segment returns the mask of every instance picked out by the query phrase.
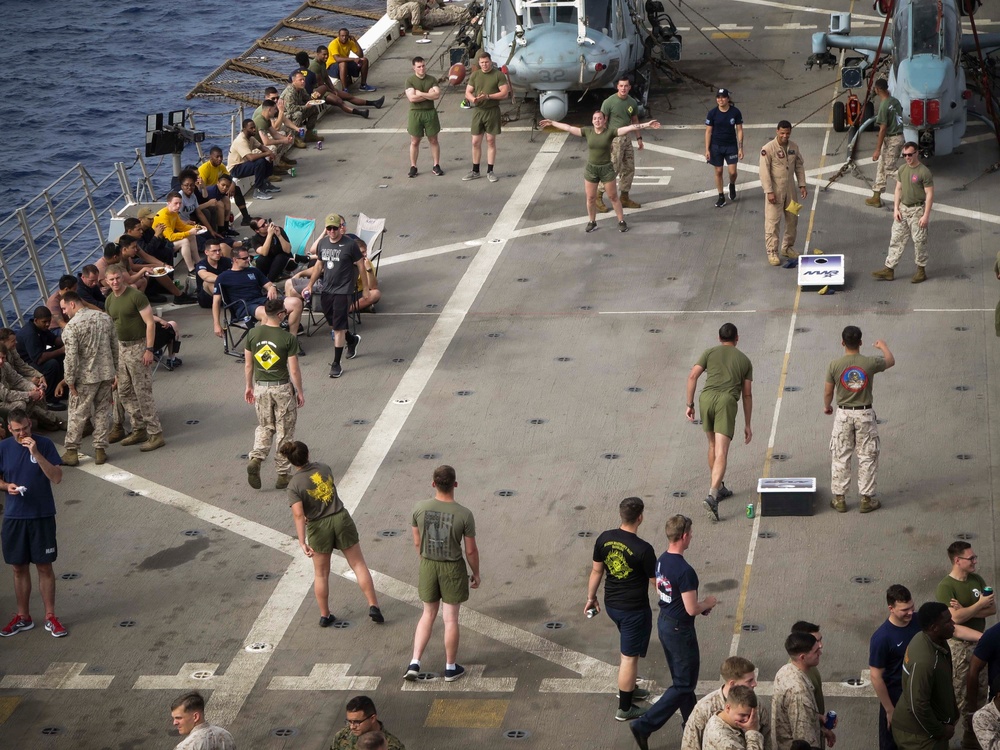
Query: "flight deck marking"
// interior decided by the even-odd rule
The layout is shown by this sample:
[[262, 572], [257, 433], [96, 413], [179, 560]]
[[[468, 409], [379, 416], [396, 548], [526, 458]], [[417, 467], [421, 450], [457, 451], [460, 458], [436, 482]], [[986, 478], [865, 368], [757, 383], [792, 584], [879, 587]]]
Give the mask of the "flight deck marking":
[[115, 677], [111, 675], [81, 675], [82, 670], [87, 667], [87, 663], [73, 663], [53, 662], [42, 675], [7, 675], [0, 682], [0, 688], [5, 689], [17, 688], [46, 689], [96, 690], [107, 689]]
[[460, 681], [450, 683], [445, 681], [443, 677], [437, 677], [427, 680], [405, 681], [402, 686], [403, 692], [487, 692], [491, 693], [508, 692], [513, 692], [518, 678], [508, 677], [486, 678], [482, 677], [486, 665], [478, 664], [465, 664], [466, 673]]
[[368, 692], [377, 690], [381, 678], [376, 676], [347, 676], [352, 664], [315, 664], [308, 676], [294, 676], [274, 677], [268, 686], [267, 690], [291, 690], [348, 691]]
[[[807, 7], [788, 3], [778, 2], [771, 0], [733, 0], [737, 2], [767, 7], [771, 7], [798, 12], [816, 13], [828, 16], [832, 13], [842, 11], [823, 8], [811, 7]], [[852, 20], [859, 19], [881, 23], [884, 22], [882, 18], [874, 15], [856, 14], [852, 13]]]

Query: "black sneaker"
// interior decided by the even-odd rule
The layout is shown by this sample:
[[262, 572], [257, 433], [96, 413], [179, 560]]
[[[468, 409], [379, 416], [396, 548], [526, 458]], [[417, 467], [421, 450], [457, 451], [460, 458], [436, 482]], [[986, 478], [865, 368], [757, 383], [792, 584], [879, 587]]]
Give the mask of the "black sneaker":
[[385, 619], [378, 606], [373, 605], [370, 606], [368, 615], [373, 622], [379, 624], [384, 623]]
[[250, 226], [250, 225], [252, 221], [253, 220], [251, 216], [247, 215], [242, 218], [241, 223], [240, 221], [241, 225], [245, 227]]
[[445, 682], [453, 682], [461, 678], [465, 673], [465, 668], [458, 664], [456, 664], [454, 669], [445, 669]]
[[703, 505], [708, 512], [709, 519], [712, 523], [716, 523], [720, 521], [720, 518], [718, 512], [718, 500], [708, 495], [703, 503]]
[[360, 335], [355, 334], [352, 344], [348, 334], [346, 350], [346, 356], [348, 360], [355, 358], [357, 355], [357, 348], [361, 339]]
[[409, 665], [404, 675], [404, 679], [407, 681], [416, 681], [420, 672], [420, 666], [418, 662], [413, 662], [409, 664]]
[[445, 174], [439, 164], [435, 164], [432, 169], [432, 173], [436, 176], [442, 176]]
[[586, 233], [591, 233], [597, 229], [597, 221], [593, 221], [587, 223], [585, 230]]
[[223, 232], [224, 236], [231, 237], [239, 237], [240, 233], [234, 230], [230, 227], [228, 227]]
[[717, 493], [718, 500], [724, 500], [734, 495], [733, 491], [728, 488], [722, 483]]
[[336, 618], [332, 613], [327, 616], [321, 616], [319, 620], [319, 627], [326, 628], [332, 626], [336, 622]]
[[735, 200], [736, 196], [736, 186], [735, 182], [730, 182], [729, 187], [729, 196], [730, 200]]
[[412, 166], [409, 168], [408, 177], [410, 178], [414, 178], [418, 175], [418, 170], [416, 166]]
[[331, 367], [329, 375], [330, 378], [338, 378], [342, 376], [343, 372], [342, 366], [337, 363], [333, 363]]
[[618, 222], [618, 228], [619, 232], [624, 233], [629, 231], [628, 227], [625, 221], [623, 220]]
[[726, 202], [725, 198], [723, 194], [719, 194], [717, 199], [714, 205], [716, 208], [725, 207]]

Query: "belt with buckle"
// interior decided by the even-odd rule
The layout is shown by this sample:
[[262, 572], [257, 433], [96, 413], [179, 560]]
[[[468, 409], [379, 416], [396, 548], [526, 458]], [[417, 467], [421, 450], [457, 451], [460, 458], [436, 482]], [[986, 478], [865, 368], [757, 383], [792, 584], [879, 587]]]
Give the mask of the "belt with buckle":
[[838, 409], [849, 410], [866, 410], [872, 408], [872, 404], [861, 406], [846, 406], [838, 405]]

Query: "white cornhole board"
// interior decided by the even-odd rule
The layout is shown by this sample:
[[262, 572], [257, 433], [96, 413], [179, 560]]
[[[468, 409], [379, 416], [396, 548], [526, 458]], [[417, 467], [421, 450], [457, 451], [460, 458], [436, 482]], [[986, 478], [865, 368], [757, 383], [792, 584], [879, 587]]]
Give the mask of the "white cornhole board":
[[797, 279], [799, 286], [813, 287], [818, 286], [843, 286], [845, 282], [845, 255], [803, 255], [798, 258], [798, 275]]

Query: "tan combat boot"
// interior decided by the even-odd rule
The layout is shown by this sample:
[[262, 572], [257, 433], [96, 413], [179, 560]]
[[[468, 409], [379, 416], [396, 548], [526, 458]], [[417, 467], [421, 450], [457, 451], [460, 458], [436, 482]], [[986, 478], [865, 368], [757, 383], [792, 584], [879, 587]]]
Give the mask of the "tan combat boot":
[[860, 513], [869, 513], [881, 507], [880, 501], [876, 498], [865, 495], [863, 495], [861, 499], [860, 509]]
[[621, 203], [624, 208], [629, 208], [636, 209], [641, 208], [641, 204], [631, 199], [628, 192], [623, 192], [621, 196]]
[[294, 148], [304, 149], [307, 147], [305, 142], [297, 136], [295, 136], [292, 144]]
[[872, 197], [866, 199], [865, 204], [872, 207], [880, 208], [882, 207], [881, 194], [882, 191], [875, 190]]
[[924, 267], [920, 267], [918, 266], [915, 274], [911, 279], [911, 283], [920, 283], [926, 280], [927, 278], [926, 272]]
[[109, 444], [121, 442], [126, 436], [123, 426], [119, 424], [114, 424], [107, 437]]
[[78, 449], [67, 449], [61, 457], [62, 464], [66, 466], [79, 466], [79, 458]]
[[771, 266], [779, 266], [781, 263], [780, 259], [777, 253], [768, 252], [767, 257], [768, 261]]
[[107, 459], [106, 453], [106, 449], [102, 448], [96, 448], [95, 451], [94, 460], [96, 465], [102, 465], [106, 463]]
[[289, 486], [290, 476], [287, 474], [281, 474], [279, 473], [276, 478], [275, 489], [280, 490], [285, 489]]
[[121, 445], [125, 446], [129, 446], [144, 443], [149, 439], [149, 437], [144, 429], [135, 430], [128, 436], [121, 440]]
[[162, 432], [149, 435], [147, 440], [140, 445], [140, 451], [145, 452], [153, 451], [166, 445]]
[[881, 271], [872, 272], [872, 277], [879, 280], [886, 280], [890, 281], [894, 280], [894, 271], [892, 268], [884, 267]]
[[251, 458], [247, 466], [248, 484], [255, 489], [261, 489], [261, 460], [257, 458]]
[[844, 495], [834, 495], [831, 501], [831, 507], [840, 513], [847, 513], [847, 508]]
[[606, 205], [603, 201], [603, 194], [599, 194], [596, 200], [595, 206], [597, 211], [601, 213], [606, 213], [610, 211], [610, 207]]
[[786, 248], [781, 251], [781, 256], [793, 260], [799, 258], [800, 254], [793, 248]]

